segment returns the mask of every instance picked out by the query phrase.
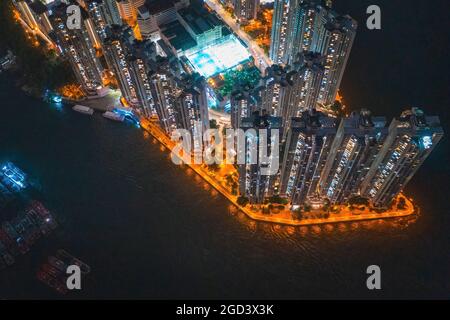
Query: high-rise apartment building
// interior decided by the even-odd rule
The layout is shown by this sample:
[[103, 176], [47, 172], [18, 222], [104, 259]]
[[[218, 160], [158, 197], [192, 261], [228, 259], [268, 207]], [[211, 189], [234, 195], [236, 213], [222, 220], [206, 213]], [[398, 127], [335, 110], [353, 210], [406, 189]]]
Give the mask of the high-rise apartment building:
[[146, 0], [131, 0], [131, 2], [135, 11], [137, 12], [139, 8], [140, 7], [144, 6], [146, 2]]
[[350, 53], [356, 33], [357, 23], [348, 15], [346, 16], [332, 16], [326, 24], [324, 33], [314, 50], [325, 56], [325, 66], [324, 75], [321, 86], [318, 102], [326, 106], [330, 105], [335, 101]]
[[105, 9], [104, 4], [101, 0], [85, 0], [81, 2], [82, 6], [82, 12], [84, 12], [87, 17], [86, 22], [88, 34], [94, 46], [97, 51], [97, 55], [101, 55], [103, 42], [108, 36], [108, 25], [106, 19], [106, 13]]
[[307, 111], [302, 112], [300, 117], [292, 118], [286, 141], [281, 169], [281, 181], [280, 194], [289, 198], [293, 205], [301, 205], [308, 201], [313, 201], [320, 197], [320, 193], [319, 182], [330, 152], [332, 148], [332, 144], [337, 130], [336, 119], [327, 116], [322, 113], [312, 109]]
[[122, 20], [120, 16], [118, 5], [116, 0], [102, 0], [104, 4], [106, 21], [109, 26], [116, 25], [120, 25], [122, 24]]
[[336, 204], [347, 203], [349, 199], [353, 196], [359, 195], [361, 183], [364, 181], [367, 175], [382, 147], [387, 135], [386, 117], [373, 117], [368, 109], [363, 109], [358, 113], [354, 112], [350, 117], [344, 118], [341, 121], [331, 148], [326, 165], [322, 172], [320, 187], [320, 193], [321, 197], [328, 199], [331, 204]]
[[299, 0], [274, 0], [274, 9], [272, 19], [271, 42], [269, 52], [269, 56], [273, 63], [278, 64], [284, 63], [284, 58], [286, 50], [287, 43], [288, 21], [290, 11], [294, 8], [296, 3]]
[[321, 52], [315, 48], [317, 48], [317, 44], [324, 35], [325, 24], [327, 23], [328, 15], [328, 11], [314, 0], [305, 0], [301, 1], [298, 1], [296, 6], [290, 11], [288, 21], [286, 47], [285, 54], [283, 58], [283, 63], [288, 64], [294, 64], [297, 54], [302, 51], [306, 51]]
[[385, 117], [372, 117], [368, 110], [363, 109], [358, 113], [353, 113], [350, 117], [341, 119], [338, 127], [335, 119], [312, 110], [303, 112], [300, 118], [292, 118], [284, 149], [281, 175], [281, 185], [280, 194], [289, 198], [293, 206], [303, 205], [307, 203], [322, 205], [327, 201], [332, 204], [347, 204], [351, 198], [356, 196], [366, 198], [373, 206], [388, 208], [391, 202], [403, 189], [442, 137], [443, 133], [438, 117], [425, 115], [420, 109], [414, 108], [404, 112], [398, 120], [394, 119], [388, 128]]
[[281, 115], [283, 118], [284, 123], [283, 127], [285, 127], [283, 139], [284, 140], [291, 123], [290, 121], [292, 117], [299, 117], [302, 111], [315, 109], [319, 92], [323, 77], [324, 70], [323, 63], [323, 57], [317, 53], [304, 51], [298, 54], [296, 61], [292, 67], [290, 67], [291, 71], [287, 75], [287, 86], [283, 88], [284, 92], [282, 95], [282, 106]]
[[66, 24], [67, 18], [66, 10], [67, 4], [61, 4], [54, 9], [50, 19], [56, 34], [58, 47], [63, 55], [67, 57], [71, 65], [75, 75], [78, 81], [81, 85], [84, 91], [88, 94], [96, 94], [96, 89], [102, 85], [102, 74], [103, 68], [96, 54], [95, 46], [89, 35], [88, 29], [92, 27], [92, 23], [88, 18], [86, 12], [82, 10], [82, 15], [81, 28], [77, 29], [69, 29]]
[[280, 117], [283, 113], [283, 109], [285, 101], [286, 101], [285, 96], [288, 90], [288, 86], [290, 86], [288, 79], [288, 74], [287, 69], [282, 66], [274, 64], [267, 68], [265, 72], [265, 76], [261, 79], [260, 84], [258, 88], [259, 100], [259, 109], [264, 110], [270, 115]]
[[147, 7], [146, 6], [142, 6], [138, 8], [138, 10], [137, 23], [139, 27], [140, 32], [143, 39], [150, 39], [152, 35], [153, 34], [157, 32], [159, 30], [157, 22], [155, 17], [149, 13], [149, 11]]
[[259, 0], [233, 0], [234, 12], [235, 14], [239, 19], [244, 21], [254, 19], [257, 17], [257, 13], [259, 8], [260, 2]]
[[276, 0], [274, 7], [270, 53], [270, 58], [276, 63], [287, 65], [293, 65], [296, 61], [298, 53], [305, 51], [316, 52], [324, 56], [324, 74], [318, 98], [318, 102], [326, 106], [332, 104], [335, 100], [343, 75], [356, 33], [357, 23], [349, 15], [341, 16], [326, 6], [322, 6], [317, 0], [301, 0], [287, 1]]
[[93, 22], [93, 26], [90, 26], [89, 32], [91, 39], [94, 43], [96, 47], [101, 47], [101, 43], [107, 36], [107, 31], [108, 23], [106, 17], [107, 12], [104, 4], [102, 0], [84, 0], [85, 5], [91, 21]]
[[134, 4], [132, 0], [117, 0], [116, 2], [119, 13], [122, 20], [127, 22], [128, 23], [132, 23], [136, 20], [137, 16], [137, 12], [135, 8]]
[[38, 23], [36, 14], [30, 7], [32, 4], [32, 2], [27, 0], [18, 0], [14, 2], [15, 6], [20, 13], [21, 17], [28, 27], [34, 30], [39, 28], [39, 24]]
[[243, 82], [236, 85], [230, 96], [231, 116], [231, 126], [236, 129], [240, 127], [242, 118], [249, 118], [258, 107], [258, 100], [254, 86], [247, 82]]
[[106, 60], [110, 70], [112, 71], [116, 79], [123, 97], [130, 106], [137, 106], [139, 103], [136, 84], [133, 80], [132, 73], [130, 69], [130, 65], [128, 60], [129, 54], [129, 41], [132, 31], [128, 27], [113, 26], [109, 35], [104, 42], [104, 52]]
[[151, 80], [149, 74], [152, 62], [156, 57], [156, 43], [147, 40], [145, 41], [135, 41], [129, 45], [129, 51], [130, 53], [127, 58], [130, 69], [132, 81], [135, 85], [138, 103], [137, 108], [141, 114], [148, 118], [157, 115], [154, 101], [151, 89]]
[[205, 78], [197, 73], [189, 75], [185, 75], [177, 81], [177, 92], [175, 98], [175, 105], [177, 124], [177, 128], [189, 130], [192, 137], [199, 137], [202, 139], [204, 133], [209, 127], [208, 105], [206, 91], [206, 82]]
[[25, 0], [20, 0], [16, 1], [12, 1], [14, 5], [19, 12], [22, 19], [27, 25], [31, 29], [35, 31], [39, 30], [42, 34], [46, 36], [49, 41], [49, 34], [53, 29], [53, 28], [49, 19], [49, 11], [45, 4], [39, 1]]
[[[278, 176], [279, 151], [275, 145], [278, 141], [274, 140], [274, 134], [281, 136], [282, 124], [281, 118], [269, 116], [265, 111], [260, 112], [255, 111], [251, 117], [242, 119], [240, 128], [245, 132], [244, 141], [245, 139], [244, 148], [236, 148], [239, 158], [241, 153], [244, 153], [245, 163], [238, 163], [239, 181], [239, 191], [240, 195], [248, 198], [250, 203], [255, 204], [263, 204], [265, 199], [277, 193], [276, 184]], [[266, 155], [261, 154], [263, 142], [266, 146], [264, 150], [268, 151]], [[263, 156], [267, 157], [266, 161], [263, 161]], [[266, 135], [264, 139], [262, 135]]]
[[399, 119], [394, 119], [389, 126], [388, 133], [384, 144], [377, 156], [365, 179], [361, 184], [361, 195], [368, 198], [375, 206], [388, 207], [394, 197], [403, 189], [420, 167], [442, 137], [443, 131], [438, 116], [426, 116], [423, 111], [417, 108], [413, 108], [403, 112]]
[[179, 62], [175, 61], [171, 62], [169, 58], [158, 56], [156, 59], [149, 74], [152, 93], [156, 111], [160, 125], [169, 136], [178, 126], [175, 103], [176, 96], [178, 91], [176, 79], [180, 76], [180, 70]]

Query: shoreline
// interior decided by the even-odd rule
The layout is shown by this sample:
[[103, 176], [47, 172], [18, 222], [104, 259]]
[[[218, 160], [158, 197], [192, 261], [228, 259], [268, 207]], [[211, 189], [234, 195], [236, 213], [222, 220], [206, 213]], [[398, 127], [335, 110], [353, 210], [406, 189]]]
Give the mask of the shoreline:
[[[418, 215], [420, 211], [418, 207], [413, 204], [412, 201], [402, 194], [398, 194], [405, 199], [405, 210], [398, 209], [379, 213], [359, 213], [355, 214], [356, 211], [349, 211], [351, 215], [336, 214], [327, 218], [311, 218], [298, 220], [291, 218], [276, 216], [253, 211], [249, 208], [241, 206], [237, 202], [238, 197], [233, 195], [214, 178], [212, 177], [198, 165], [190, 164], [185, 164], [203, 179], [226, 198], [239, 210], [244, 213], [248, 217], [253, 220], [292, 226], [303, 226], [329, 224], [347, 222], [377, 220], [399, 218]], [[141, 118], [141, 125], [142, 129], [150, 134], [164, 146], [171, 151], [173, 148], [173, 143], [157, 125], [146, 119]]]
[[[253, 210], [249, 207], [239, 205], [237, 202], [238, 196], [232, 195], [230, 191], [220, 184], [218, 180], [213, 177], [199, 165], [189, 164], [183, 164], [190, 168], [217, 191], [223, 195], [230, 203], [249, 218], [255, 221], [259, 221], [291, 226], [308, 226], [328, 224], [334, 224], [344, 222], [351, 222], [402, 218], [419, 214], [420, 209], [412, 203], [412, 201], [402, 194], [398, 194], [405, 199], [406, 209], [402, 210], [398, 209], [379, 213], [365, 213], [347, 210], [347, 214], [345, 215], [339, 213], [331, 215], [331, 213], [326, 211], [315, 211], [319, 214], [330, 214], [329, 218], [314, 218], [296, 219], [286, 217], [286, 209], [284, 218], [281, 213], [267, 214]], [[158, 125], [147, 119], [140, 117], [141, 129], [148, 133], [158, 141], [163, 146], [172, 151], [174, 144]], [[106, 102], [110, 95], [106, 95], [108, 96], [91, 99], [74, 100], [63, 98], [63, 103], [70, 105], [82, 103], [96, 111], [103, 112], [110, 110]]]
[[63, 103], [73, 105], [79, 104], [93, 109], [102, 113], [107, 111], [111, 111], [116, 104], [117, 106], [118, 101], [117, 97], [114, 96], [114, 92], [113, 92], [101, 97], [86, 98], [75, 100], [63, 97], [62, 98]]

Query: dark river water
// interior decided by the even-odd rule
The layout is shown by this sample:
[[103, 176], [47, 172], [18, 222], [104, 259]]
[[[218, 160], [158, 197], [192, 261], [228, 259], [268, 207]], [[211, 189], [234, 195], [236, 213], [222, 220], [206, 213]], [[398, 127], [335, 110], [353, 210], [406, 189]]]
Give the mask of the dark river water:
[[[0, 161], [11, 160], [40, 182], [42, 197], [61, 225], [51, 237], [42, 240], [26, 255], [19, 258], [16, 264], [0, 272], [0, 298], [54, 298], [58, 296], [34, 278], [38, 265], [58, 248], [64, 248], [90, 265], [93, 271], [82, 280], [82, 291], [69, 293], [66, 298], [281, 298], [296, 299], [319, 298], [449, 298], [450, 286], [449, 144], [446, 136], [405, 190], [422, 209], [417, 220], [397, 220], [296, 228], [255, 222], [230, 208], [228, 201], [216, 193], [202, 180], [187, 169], [173, 165], [168, 152], [142, 131], [130, 125], [114, 123], [105, 119], [98, 113], [91, 117], [73, 112], [69, 107], [59, 108], [25, 96], [3, 73], [0, 77]], [[361, 24], [342, 86], [344, 100], [350, 108], [370, 107], [374, 114], [396, 116], [405, 106], [419, 106], [429, 113], [440, 115], [443, 126], [448, 127], [449, 100], [448, 23], [445, 1], [380, 1], [383, 15], [382, 31], [369, 31]], [[347, 12], [363, 23], [369, 1], [343, 1], [335, 1], [338, 11]], [[379, 265], [382, 273], [382, 291], [369, 291], [366, 287], [366, 267], [373, 264]]]

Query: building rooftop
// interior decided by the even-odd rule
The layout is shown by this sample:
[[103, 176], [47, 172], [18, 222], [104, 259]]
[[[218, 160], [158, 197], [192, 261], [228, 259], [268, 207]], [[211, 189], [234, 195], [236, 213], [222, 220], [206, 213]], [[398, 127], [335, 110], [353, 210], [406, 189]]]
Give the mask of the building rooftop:
[[145, 4], [149, 12], [149, 13], [153, 15], [158, 14], [174, 7], [176, 2], [178, 1], [174, 0], [147, 0]]
[[31, 8], [33, 12], [39, 15], [39, 14], [43, 14], [43, 13], [47, 12], [48, 9], [47, 8], [43, 3], [39, 1], [34, 1], [36, 2], [31, 2], [29, 3], [29, 7]]
[[328, 116], [321, 112], [317, 111], [313, 109], [314, 110], [306, 111], [302, 112], [300, 117], [293, 117], [291, 120], [291, 128], [307, 132], [314, 132], [324, 134], [335, 133], [337, 128], [336, 119]]
[[253, 128], [257, 128], [261, 129], [266, 128], [280, 129], [282, 126], [282, 118], [280, 117], [271, 116], [267, 114], [261, 114], [256, 111], [249, 117], [245, 117], [241, 119], [241, 123], [240, 128], [244, 129]]
[[358, 26], [357, 22], [348, 15], [340, 15], [336, 14], [325, 24], [325, 28], [330, 31], [343, 32], [341, 33], [351, 32], [355, 32]]
[[234, 67], [248, 60], [251, 56], [246, 47], [245, 48], [238, 39], [232, 36], [233, 37], [226, 38], [222, 41], [205, 47], [195, 52], [192, 52], [186, 55], [186, 56], [192, 65], [199, 73], [208, 78], [222, 72]]
[[219, 19], [213, 14], [212, 14], [202, 7], [196, 6], [191, 4], [189, 7], [181, 9], [178, 12], [182, 18], [196, 34], [201, 34], [215, 28], [215, 27], [223, 25]]
[[149, 11], [147, 7], [148, 6], [143, 5], [139, 7], [138, 7], [137, 11], [140, 16], [145, 17], [149, 15]]
[[163, 34], [169, 41], [172, 46], [177, 50], [181, 50], [184, 51], [193, 47], [197, 45], [196, 41], [190, 35], [179, 21], [175, 20], [175, 21], [165, 24], [160, 27]]
[[367, 130], [371, 130], [377, 128], [384, 128], [387, 122], [386, 117], [378, 116], [372, 116], [371, 112], [364, 108], [358, 112], [354, 111], [349, 117], [344, 119], [344, 125], [346, 129], [354, 129], [359, 130], [363, 132]]
[[422, 130], [437, 129], [438, 131], [442, 131], [440, 121], [438, 116], [429, 116], [424, 113], [420, 108], [413, 107], [413, 108], [403, 111], [399, 118], [399, 126], [403, 128], [410, 128], [416, 130]]

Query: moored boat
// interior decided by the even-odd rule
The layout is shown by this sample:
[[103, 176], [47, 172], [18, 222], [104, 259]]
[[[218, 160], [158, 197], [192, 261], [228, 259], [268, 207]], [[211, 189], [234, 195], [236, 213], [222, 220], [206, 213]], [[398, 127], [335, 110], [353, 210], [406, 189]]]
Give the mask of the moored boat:
[[91, 115], [95, 112], [94, 111], [92, 108], [85, 106], [79, 105], [75, 105], [72, 109], [75, 111], [86, 114]]
[[63, 249], [59, 249], [56, 254], [57, 258], [61, 260], [68, 265], [76, 265], [80, 267], [80, 270], [83, 274], [87, 274], [91, 272], [90, 266], [70, 254], [64, 250]]
[[124, 115], [110, 111], [105, 111], [107, 112], [103, 113], [103, 117], [104, 117], [111, 120], [122, 122], [124, 121], [125, 117]]

